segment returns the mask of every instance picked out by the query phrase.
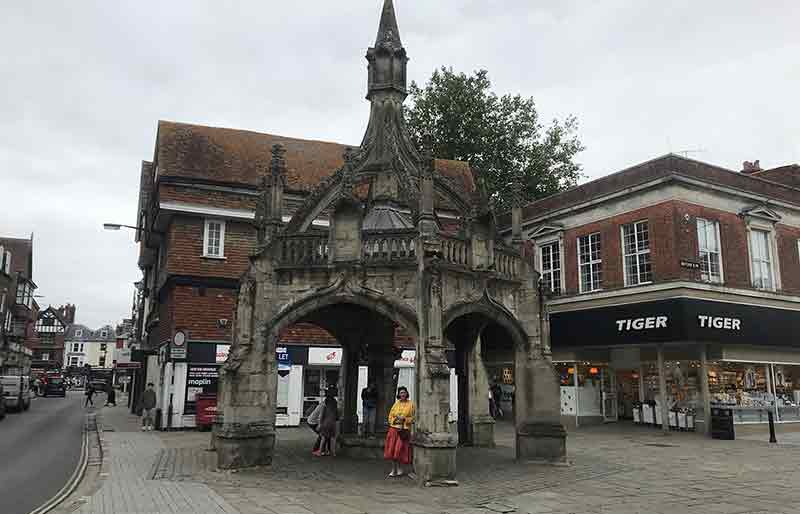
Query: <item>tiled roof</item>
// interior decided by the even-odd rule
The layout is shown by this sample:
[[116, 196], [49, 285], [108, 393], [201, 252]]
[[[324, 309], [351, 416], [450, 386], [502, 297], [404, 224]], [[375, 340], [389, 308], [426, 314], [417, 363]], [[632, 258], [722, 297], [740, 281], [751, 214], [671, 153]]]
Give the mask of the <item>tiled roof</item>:
[[[668, 154], [561, 192], [531, 203], [523, 208], [523, 220], [530, 220], [545, 216], [551, 212], [593, 200], [662, 178], [672, 175], [678, 175], [710, 184], [714, 184], [753, 193], [800, 206], [800, 190], [762, 178], [762, 174], [746, 174], [673, 154]], [[507, 228], [510, 224], [510, 213], [506, 213], [498, 218], [498, 225]]]
[[32, 279], [32, 240], [21, 238], [0, 238], [0, 246], [3, 246], [6, 251], [10, 251], [12, 255], [11, 262], [11, 269], [12, 273], [20, 273], [28, 279]]
[[796, 188], [800, 188], [800, 165], [796, 164], [791, 164], [754, 173], [753, 176], [770, 181], [779, 183]]
[[[293, 138], [244, 130], [212, 127], [165, 121], [159, 121], [156, 154], [159, 177], [177, 177], [213, 182], [248, 186], [255, 188], [260, 186], [260, 178], [269, 168], [272, 146], [277, 143], [282, 144], [286, 150], [285, 158], [287, 166], [287, 186], [289, 190], [299, 192], [310, 192], [325, 178], [343, 166], [343, 153], [348, 146], [336, 143]], [[436, 170], [456, 185], [461, 191], [470, 192], [474, 189], [474, 182], [468, 163], [457, 161], [436, 159], [435, 165]]]

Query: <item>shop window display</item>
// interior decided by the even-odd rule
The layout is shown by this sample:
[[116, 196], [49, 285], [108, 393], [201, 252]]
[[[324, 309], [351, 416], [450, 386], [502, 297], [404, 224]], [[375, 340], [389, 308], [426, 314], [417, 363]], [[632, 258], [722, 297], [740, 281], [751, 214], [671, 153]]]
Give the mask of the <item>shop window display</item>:
[[[696, 361], [666, 361], [664, 365], [665, 369], [666, 395], [667, 406], [670, 413], [669, 425], [675, 429], [684, 429], [693, 430], [695, 421], [702, 417], [697, 415], [702, 412], [702, 397], [700, 385], [700, 363]], [[640, 378], [643, 382], [644, 404], [646, 408], [643, 412], [642, 419], [644, 423], [662, 424], [659, 389], [659, 377], [657, 363], [653, 362], [642, 363], [642, 368], [644, 375]]]
[[770, 365], [761, 363], [719, 362], [714, 362], [709, 364], [709, 387], [711, 395], [711, 402], [713, 406], [726, 406], [733, 409], [735, 423], [757, 423], [767, 421], [767, 410], [774, 409], [775, 399], [771, 386]]
[[774, 364], [773, 366], [774, 385], [778, 415], [779, 421], [800, 421], [800, 366], [782, 365]]

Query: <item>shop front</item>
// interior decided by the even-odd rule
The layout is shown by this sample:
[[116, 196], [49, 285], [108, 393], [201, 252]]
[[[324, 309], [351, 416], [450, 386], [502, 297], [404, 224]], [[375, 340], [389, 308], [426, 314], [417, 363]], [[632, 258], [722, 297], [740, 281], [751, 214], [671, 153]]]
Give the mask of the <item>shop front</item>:
[[770, 409], [778, 422], [800, 421], [800, 342], [794, 334], [800, 334], [800, 313], [788, 309], [687, 298], [671, 299], [549, 313], [554, 366], [561, 381], [561, 412], [566, 423], [608, 422], [626, 418], [640, 423], [662, 425], [668, 415], [667, 427], [693, 429], [695, 423], [703, 422], [712, 406], [723, 406], [733, 409], [735, 423], [765, 423]]

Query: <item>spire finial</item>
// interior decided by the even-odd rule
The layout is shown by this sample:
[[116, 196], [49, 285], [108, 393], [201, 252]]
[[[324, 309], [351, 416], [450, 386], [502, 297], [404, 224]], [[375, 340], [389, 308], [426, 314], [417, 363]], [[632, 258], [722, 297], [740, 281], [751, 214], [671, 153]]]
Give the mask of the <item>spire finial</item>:
[[393, 4], [393, 0], [384, 0], [378, 32], [375, 45], [376, 48], [383, 45], [390, 45], [397, 48], [402, 47], [394, 8]]

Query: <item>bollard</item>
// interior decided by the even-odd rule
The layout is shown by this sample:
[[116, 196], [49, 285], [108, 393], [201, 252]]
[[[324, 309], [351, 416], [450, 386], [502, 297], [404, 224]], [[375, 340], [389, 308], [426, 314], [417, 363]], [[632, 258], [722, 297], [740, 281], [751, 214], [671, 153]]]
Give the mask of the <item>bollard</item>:
[[768, 410], [768, 417], [770, 437], [770, 443], [777, 443], [777, 438], [776, 440], [774, 421], [773, 412], [772, 410]]

